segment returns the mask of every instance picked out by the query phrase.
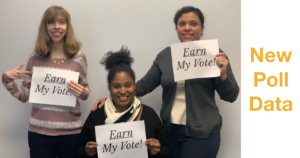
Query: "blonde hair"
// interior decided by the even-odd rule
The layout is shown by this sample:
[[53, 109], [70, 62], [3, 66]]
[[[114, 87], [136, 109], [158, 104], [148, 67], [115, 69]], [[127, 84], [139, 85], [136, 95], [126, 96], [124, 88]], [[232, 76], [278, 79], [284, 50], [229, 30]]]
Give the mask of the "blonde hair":
[[64, 38], [64, 52], [69, 56], [73, 56], [80, 50], [81, 44], [79, 40], [76, 37], [73, 30], [71, 23], [71, 19], [70, 15], [63, 7], [57, 6], [51, 6], [45, 11], [39, 26], [38, 35], [35, 46], [35, 52], [39, 54], [44, 56], [48, 56], [50, 55], [51, 45], [51, 39], [48, 34], [47, 28], [47, 24], [56, 20], [60, 17], [64, 19], [67, 23], [67, 30], [66, 34]]

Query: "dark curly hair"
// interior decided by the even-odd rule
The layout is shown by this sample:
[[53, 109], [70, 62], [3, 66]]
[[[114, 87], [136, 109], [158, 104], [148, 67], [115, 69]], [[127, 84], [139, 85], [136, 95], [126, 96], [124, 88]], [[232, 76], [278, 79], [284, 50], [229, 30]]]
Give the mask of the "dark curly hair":
[[177, 24], [179, 19], [182, 15], [182, 14], [186, 13], [193, 12], [197, 15], [201, 23], [201, 26], [204, 27], [204, 18], [203, 14], [200, 9], [196, 8], [192, 6], [184, 6], [186, 7], [182, 7], [180, 10], [179, 9], [175, 15], [174, 20], [175, 27], [177, 30]]
[[135, 84], [135, 74], [131, 67], [131, 63], [132, 64], [134, 60], [131, 56], [131, 52], [126, 47], [122, 46], [120, 50], [116, 52], [108, 51], [100, 61], [100, 64], [102, 64], [108, 72], [107, 81], [108, 79], [108, 84], [110, 85], [113, 78], [115, 77], [116, 73], [125, 72], [132, 77], [132, 78]]

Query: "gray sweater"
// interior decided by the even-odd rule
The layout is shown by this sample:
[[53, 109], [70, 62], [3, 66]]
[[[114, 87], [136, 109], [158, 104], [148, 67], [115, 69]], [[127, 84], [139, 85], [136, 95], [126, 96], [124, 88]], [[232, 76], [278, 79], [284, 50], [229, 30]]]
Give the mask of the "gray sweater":
[[[213, 133], [220, 131], [222, 124], [222, 119], [218, 107], [215, 102], [215, 90], [217, 91], [221, 99], [225, 101], [231, 102], [235, 101], [239, 93], [239, 89], [232, 71], [230, 64], [228, 64], [226, 73], [228, 77], [222, 82], [219, 77], [211, 78], [202, 78], [186, 80], [185, 83], [186, 112], [186, 136], [190, 136], [194, 138], [208, 138], [212, 132]], [[176, 82], [174, 82], [174, 78], [172, 66], [171, 50], [169, 46], [158, 54], [150, 69], [142, 79], [136, 83], [136, 96], [143, 96], [151, 92], [160, 85], [162, 85], [163, 91], [163, 98], [162, 96], [163, 104], [160, 113], [165, 129], [169, 132], [170, 126], [171, 112], [176, 91]]]

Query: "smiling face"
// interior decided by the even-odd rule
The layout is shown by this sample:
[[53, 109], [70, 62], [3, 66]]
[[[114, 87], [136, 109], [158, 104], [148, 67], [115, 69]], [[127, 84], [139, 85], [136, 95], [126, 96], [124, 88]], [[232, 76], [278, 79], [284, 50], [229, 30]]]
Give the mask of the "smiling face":
[[67, 31], [67, 21], [63, 18], [61, 16], [57, 16], [59, 17], [57, 18], [53, 21], [49, 21], [47, 25], [47, 30], [48, 34], [52, 41], [53, 42], [61, 42], [63, 41]]
[[199, 40], [203, 32], [203, 28], [201, 25], [201, 23], [199, 17], [193, 12], [188, 12], [190, 13], [185, 13], [181, 15], [182, 16], [178, 19], [177, 26], [177, 30], [178, 38], [179, 38], [181, 42], [185, 42]]
[[117, 72], [114, 77], [111, 81], [109, 87], [109, 89], [113, 102], [114, 100], [114, 104], [118, 112], [122, 112], [128, 109], [133, 101], [134, 100], [135, 90], [135, 84], [132, 78], [128, 73], [124, 72]]

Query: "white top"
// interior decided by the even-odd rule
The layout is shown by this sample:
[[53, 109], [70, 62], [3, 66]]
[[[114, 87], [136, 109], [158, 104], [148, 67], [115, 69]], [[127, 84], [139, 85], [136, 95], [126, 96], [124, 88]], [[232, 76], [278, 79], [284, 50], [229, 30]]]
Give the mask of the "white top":
[[185, 93], [185, 80], [181, 81], [178, 81], [177, 84], [175, 97], [172, 108], [171, 115], [171, 123], [176, 124], [186, 125], [186, 110]]

